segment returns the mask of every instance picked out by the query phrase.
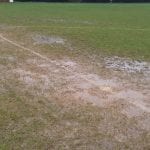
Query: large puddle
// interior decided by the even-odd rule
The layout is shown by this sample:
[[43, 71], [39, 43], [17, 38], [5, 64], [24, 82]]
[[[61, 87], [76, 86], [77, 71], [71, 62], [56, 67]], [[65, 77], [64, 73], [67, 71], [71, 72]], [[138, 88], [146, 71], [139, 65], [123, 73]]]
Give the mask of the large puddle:
[[44, 36], [40, 35], [35, 35], [37, 36], [33, 36], [33, 40], [36, 42], [33, 44], [46, 44], [50, 45], [55, 44], [59, 44], [64, 45], [66, 40], [60, 37], [56, 36], [46, 36], [42, 35]]
[[107, 68], [115, 69], [118, 70], [125, 71], [129, 73], [137, 73], [150, 74], [150, 64], [149, 62], [139, 61], [134, 61], [129, 59], [117, 57], [112, 57], [110, 58], [106, 58], [105, 57], [104, 62]]

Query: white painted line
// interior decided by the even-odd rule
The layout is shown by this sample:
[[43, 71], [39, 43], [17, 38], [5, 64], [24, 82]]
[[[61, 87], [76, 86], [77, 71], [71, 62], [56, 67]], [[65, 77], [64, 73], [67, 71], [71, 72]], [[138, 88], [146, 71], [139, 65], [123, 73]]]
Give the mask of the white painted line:
[[20, 45], [20, 44], [17, 43], [8, 39], [0, 34], [0, 38], [4, 40], [5, 41], [6, 41], [11, 44], [15, 46], [30, 52], [31, 53], [43, 59], [50, 61], [48, 58], [30, 49]]

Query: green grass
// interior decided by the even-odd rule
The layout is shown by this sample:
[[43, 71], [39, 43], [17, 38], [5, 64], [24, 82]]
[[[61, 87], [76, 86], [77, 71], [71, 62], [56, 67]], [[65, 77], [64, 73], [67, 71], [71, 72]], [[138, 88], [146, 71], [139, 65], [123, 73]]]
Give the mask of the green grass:
[[12, 4], [0, 4], [0, 25], [23, 26], [27, 26], [30, 30], [39, 31], [49, 34], [53, 33], [54, 34], [63, 36], [71, 40], [74, 45], [81, 51], [95, 54], [99, 55], [103, 54], [110, 55], [116, 55], [124, 57], [129, 57], [135, 59], [147, 60], [148, 62], [150, 59], [150, 23], [149, 16], [150, 8], [150, 4], [63, 4], [41, 3], [16, 3]]

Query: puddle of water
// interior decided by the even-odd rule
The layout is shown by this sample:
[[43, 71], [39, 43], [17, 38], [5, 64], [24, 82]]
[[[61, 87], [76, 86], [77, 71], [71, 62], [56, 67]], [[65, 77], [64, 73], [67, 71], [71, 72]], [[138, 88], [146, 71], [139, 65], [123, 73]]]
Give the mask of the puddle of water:
[[150, 74], [150, 63], [141, 61], [142, 62], [138, 61], [131, 61], [133, 60], [117, 57], [112, 57], [110, 58], [105, 58], [104, 61], [106, 68], [117, 69], [117, 70], [126, 71], [130, 73], [143, 73]]
[[37, 36], [32, 37], [35, 42], [35, 44], [46, 44], [50, 45], [55, 44], [59, 44], [64, 45], [65, 44], [65, 40], [63, 38], [55, 36], [46, 36], [42, 35], [44, 36], [39, 35], [35, 35]]

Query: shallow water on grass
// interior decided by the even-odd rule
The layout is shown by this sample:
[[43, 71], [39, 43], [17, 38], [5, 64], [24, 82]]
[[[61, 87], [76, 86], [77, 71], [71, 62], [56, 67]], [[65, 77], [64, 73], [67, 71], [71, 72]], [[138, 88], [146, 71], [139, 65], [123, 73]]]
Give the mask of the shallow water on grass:
[[139, 61], [134, 61], [130, 59], [123, 58], [117, 57], [108, 57], [110, 58], [106, 58], [105, 57], [104, 62], [107, 68], [115, 69], [118, 70], [125, 71], [131, 73], [137, 73], [150, 74], [150, 64], [149, 62]]
[[41, 35], [37, 35], [33, 37], [33, 40], [36, 42], [33, 44], [49, 44], [47, 45], [55, 44], [59, 44], [64, 45], [65, 44], [65, 40], [63, 38], [56, 36], [47, 36]]

